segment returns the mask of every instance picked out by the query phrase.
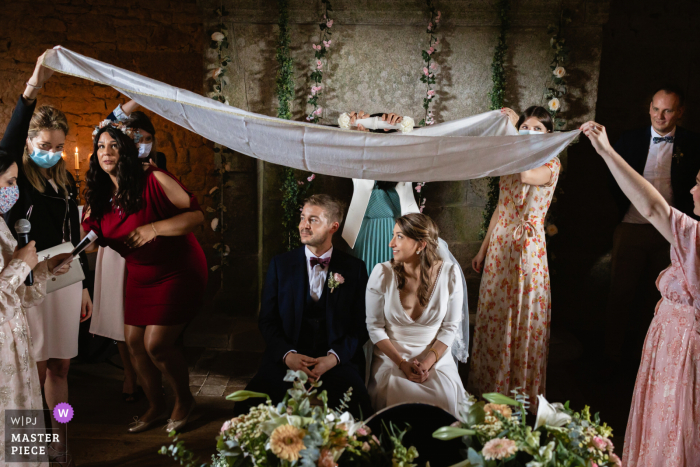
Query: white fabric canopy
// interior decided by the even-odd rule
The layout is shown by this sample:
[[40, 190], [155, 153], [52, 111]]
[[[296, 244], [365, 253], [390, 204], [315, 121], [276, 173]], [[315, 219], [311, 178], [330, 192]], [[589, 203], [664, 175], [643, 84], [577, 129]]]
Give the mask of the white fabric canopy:
[[513, 136], [514, 129], [497, 110], [458, 120], [417, 129], [407, 134], [366, 133], [301, 122], [290, 121], [248, 112], [73, 52], [59, 46], [45, 54], [43, 65], [56, 71], [113, 87], [142, 106], [191, 131], [233, 150], [265, 161], [316, 173], [341, 177], [403, 182], [464, 180], [515, 173], [541, 166], [556, 156], [575, 139], [579, 131], [543, 135]]

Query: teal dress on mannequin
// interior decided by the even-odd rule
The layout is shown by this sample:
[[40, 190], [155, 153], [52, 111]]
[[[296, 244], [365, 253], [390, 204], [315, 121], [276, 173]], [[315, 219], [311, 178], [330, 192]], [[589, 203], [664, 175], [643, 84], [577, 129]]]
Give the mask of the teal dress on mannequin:
[[401, 208], [399, 195], [394, 188], [384, 189], [379, 189], [376, 181], [361, 225], [353, 251], [354, 255], [364, 261], [369, 275], [376, 264], [388, 261], [394, 258], [389, 244], [393, 236], [393, 231], [397, 217], [401, 217]]

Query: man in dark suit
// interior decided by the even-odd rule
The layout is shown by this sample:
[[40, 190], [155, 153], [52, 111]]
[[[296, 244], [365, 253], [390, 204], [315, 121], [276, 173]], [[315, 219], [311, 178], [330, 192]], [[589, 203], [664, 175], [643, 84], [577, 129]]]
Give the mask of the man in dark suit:
[[[282, 381], [288, 369], [305, 372], [309, 378], [323, 382], [320, 390], [327, 390], [329, 407], [337, 407], [346, 391], [352, 387], [352, 397], [348, 408], [355, 417], [368, 417], [373, 412], [364, 381], [365, 359], [361, 348], [368, 338], [365, 321], [365, 295], [368, 278], [364, 262], [332, 247], [332, 238], [343, 219], [344, 209], [341, 203], [327, 195], [314, 195], [305, 201], [299, 226], [301, 240], [304, 246], [272, 258], [262, 295], [259, 327], [267, 346], [261, 368], [245, 389], [268, 394], [274, 403], [281, 402], [292, 383]], [[251, 406], [259, 404], [262, 399], [251, 399], [237, 403], [234, 410], [237, 415], [247, 412]], [[329, 288], [329, 276], [343, 276], [336, 288]]]
[[[661, 235], [636, 209], [611, 176], [611, 192], [618, 206], [621, 221], [615, 230], [613, 243], [611, 285], [606, 320], [606, 352], [613, 362], [620, 363], [624, 357], [630, 357], [638, 363], [647, 329], [653, 318], [656, 303], [661, 297], [655, 286], [655, 282], [660, 272], [670, 265], [670, 245]], [[654, 95], [650, 104], [651, 125], [624, 133], [613, 147], [634, 169], [655, 186], [671, 206], [693, 217], [693, 201], [689, 191], [696, 183], [696, 176], [700, 168], [700, 135], [677, 125], [684, 112], [684, 95], [682, 90], [670, 86], [659, 89]]]

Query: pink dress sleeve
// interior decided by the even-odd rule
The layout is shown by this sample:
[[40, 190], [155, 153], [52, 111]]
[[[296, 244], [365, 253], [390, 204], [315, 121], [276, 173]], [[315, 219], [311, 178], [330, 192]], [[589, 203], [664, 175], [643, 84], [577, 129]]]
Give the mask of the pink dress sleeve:
[[[148, 173], [147, 178], [147, 191], [154, 210], [161, 219], [167, 219], [184, 212], [188, 212], [201, 211], [201, 208], [195, 195], [189, 190], [173, 175], [167, 171], [156, 168], [152, 168]], [[177, 182], [190, 197], [190, 207], [185, 209], [180, 209], [173, 204], [167, 196], [161, 185], [153, 174], [156, 171], [162, 172], [170, 177]]]
[[698, 250], [700, 243], [700, 230], [698, 227], [698, 222], [690, 217], [674, 208], [671, 208], [670, 218], [672, 231], [677, 246], [671, 248], [671, 257], [673, 262], [678, 264], [683, 271], [688, 286], [688, 290], [692, 295], [697, 308], [700, 307], [700, 259], [698, 256]]

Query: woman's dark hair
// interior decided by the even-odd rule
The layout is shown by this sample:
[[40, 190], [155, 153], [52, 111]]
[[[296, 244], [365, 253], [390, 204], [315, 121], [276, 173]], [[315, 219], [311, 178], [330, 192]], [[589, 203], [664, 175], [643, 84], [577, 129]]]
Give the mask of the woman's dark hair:
[[[434, 264], [441, 259], [438, 250], [438, 241], [439, 229], [433, 220], [428, 216], [421, 213], [411, 213], [398, 218], [396, 222], [402, 232], [405, 236], [418, 242], [425, 241], [427, 245], [420, 254], [420, 282], [417, 292], [417, 296], [419, 303], [422, 307], [426, 307], [430, 299], [430, 294], [431, 270]], [[402, 262], [398, 262], [391, 258], [392, 269], [395, 271], [397, 279], [397, 285], [400, 290], [404, 288], [406, 282], [404, 266]]]
[[550, 113], [544, 108], [540, 106], [531, 106], [524, 111], [520, 116], [518, 120], [516, 125], [516, 129], [520, 129], [520, 127], [525, 121], [531, 117], [533, 117], [540, 121], [549, 132], [553, 132], [553, 122]]
[[0, 175], [4, 174], [13, 164], [16, 164], [16, 160], [5, 151], [0, 149]]
[[[90, 213], [90, 217], [96, 220], [101, 219], [108, 208], [110, 200], [114, 199], [114, 206], [120, 208], [125, 217], [138, 211], [142, 206], [142, 197], [145, 175], [141, 162], [138, 157], [138, 150], [133, 140], [120, 130], [109, 125], [99, 130], [94, 139], [94, 146], [86, 176], [87, 185], [85, 192], [86, 203]], [[116, 196], [113, 192], [113, 184], [109, 175], [100, 167], [98, 157], [98, 143], [101, 135], [106, 132], [116, 141], [120, 156], [116, 165], [118, 188]]]

